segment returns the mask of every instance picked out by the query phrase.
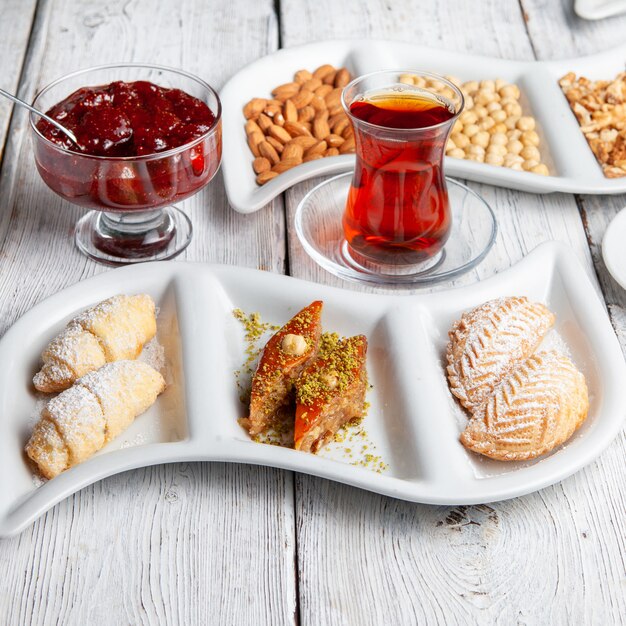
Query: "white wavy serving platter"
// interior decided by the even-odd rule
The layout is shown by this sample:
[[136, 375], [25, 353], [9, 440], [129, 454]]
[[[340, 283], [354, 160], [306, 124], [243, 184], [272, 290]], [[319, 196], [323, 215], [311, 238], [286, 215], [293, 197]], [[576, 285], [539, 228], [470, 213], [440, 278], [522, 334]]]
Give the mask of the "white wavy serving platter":
[[295, 71], [302, 68], [312, 69], [324, 63], [348, 67], [354, 76], [382, 69], [415, 70], [420, 69], [458, 76], [461, 80], [499, 78], [519, 84], [525, 109], [536, 117], [542, 142], [544, 159], [553, 175], [543, 176], [470, 161], [445, 157], [446, 175], [535, 193], [560, 192], [595, 194], [613, 194], [626, 192], [626, 177], [611, 180], [604, 176], [579, 127], [557, 82], [569, 70], [595, 79], [612, 77], [624, 69], [626, 58], [626, 45], [594, 56], [548, 62], [528, 62], [504, 60], [440, 50], [391, 41], [358, 39], [322, 42], [284, 49], [256, 61], [241, 70], [225, 85], [220, 94], [223, 105], [223, 174], [230, 204], [239, 212], [248, 213], [258, 210], [282, 192], [297, 183], [316, 176], [351, 170], [354, 166], [354, 155], [344, 155], [316, 160], [293, 168], [262, 186], [257, 186], [251, 165], [252, 156], [246, 142], [242, 108], [252, 97], [268, 97], [272, 87], [291, 80]]
[[575, 0], [574, 5], [574, 11], [581, 17], [588, 20], [597, 20], [602, 19], [626, 12], [626, 0]]
[[[617, 434], [626, 412], [626, 364], [603, 305], [574, 255], [564, 245], [551, 243], [540, 246], [517, 265], [489, 279], [466, 288], [412, 296], [371, 295], [336, 289], [256, 270], [175, 262], [153, 263], [114, 270], [79, 283], [42, 302], [22, 317], [0, 341], [0, 536], [15, 534], [59, 501], [95, 481], [132, 468], [177, 461], [225, 461], [266, 465], [308, 473], [409, 501], [440, 504], [483, 503], [522, 495], [555, 483], [593, 461]], [[514, 294], [545, 302], [557, 315], [556, 329], [588, 381], [592, 403], [588, 420], [567, 445], [536, 462], [509, 464], [487, 460], [467, 452], [457, 440], [466, 419], [448, 392], [444, 376], [443, 356], [449, 327], [465, 310], [491, 298]], [[76, 312], [118, 292], [150, 292], [160, 308], [158, 333], [168, 361], [168, 388], [149, 411], [135, 420], [130, 429], [91, 459], [38, 486], [22, 451], [41, 405], [30, 384], [42, 349]], [[389, 465], [383, 474], [352, 465], [341, 444], [332, 444], [317, 455], [252, 442], [236, 421], [246, 412], [239, 400], [233, 371], [245, 360], [242, 328], [231, 313], [237, 307], [249, 312], [258, 311], [263, 319], [281, 324], [311, 300], [324, 299], [323, 327], [348, 335], [364, 332], [369, 337], [368, 369], [373, 387], [367, 398], [372, 404], [364, 423], [372, 449]]]

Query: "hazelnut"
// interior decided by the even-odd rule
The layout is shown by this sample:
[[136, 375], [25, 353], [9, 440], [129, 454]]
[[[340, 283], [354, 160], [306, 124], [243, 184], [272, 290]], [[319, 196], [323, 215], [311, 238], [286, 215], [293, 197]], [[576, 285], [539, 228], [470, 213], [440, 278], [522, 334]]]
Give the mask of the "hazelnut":
[[504, 111], [500, 109], [496, 110], [493, 110], [490, 115], [491, 119], [492, 119], [497, 123], [504, 123], [507, 118], [507, 113]]
[[520, 153], [520, 156], [527, 160], [533, 160], [540, 161], [540, 153], [538, 149], [534, 145], [530, 145], [524, 147]]
[[480, 132], [480, 130], [477, 124], [470, 124], [464, 128], [464, 134], [470, 139], [479, 132]]
[[483, 130], [475, 134], [471, 139], [471, 143], [485, 148], [489, 145], [490, 136], [488, 132]]
[[337, 376], [332, 373], [325, 373], [320, 376], [322, 381], [328, 389], [332, 390], [336, 388], [338, 384], [338, 380]]
[[515, 139], [511, 139], [507, 144], [507, 151], [512, 154], [519, 155], [524, 146], [520, 141]]
[[549, 171], [546, 165], [542, 163], [538, 164], [540, 165], [537, 165], [531, 169], [532, 172], [538, 174], [547, 176], [548, 174], [549, 176]]
[[307, 351], [308, 347], [306, 340], [302, 335], [287, 334], [282, 338], [281, 347], [282, 351], [289, 355], [298, 356], [302, 356]]
[[522, 116], [517, 122], [516, 126], [519, 130], [524, 131], [533, 131], [535, 128], [535, 121], [533, 117], [527, 116]]
[[497, 145], [505, 145], [507, 144], [509, 139], [507, 137], [504, 133], [497, 132], [491, 135], [491, 137], [490, 144]]
[[504, 159], [502, 155], [492, 152], [488, 152], [485, 158], [485, 161], [487, 164], [499, 166], [503, 165]]
[[540, 142], [538, 134], [532, 130], [523, 132], [520, 138], [522, 143], [526, 146], [538, 146]]
[[465, 153], [463, 149], [459, 148], [454, 148], [449, 151], [446, 152], [447, 156], [451, 156], [450, 157], [463, 159], [465, 157]]
[[532, 171], [533, 169], [534, 168], [540, 164], [537, 160], [531, 159], [527, 160], [525, 160], [522, 164], [522, 166], [523, 170], [528, 171]]

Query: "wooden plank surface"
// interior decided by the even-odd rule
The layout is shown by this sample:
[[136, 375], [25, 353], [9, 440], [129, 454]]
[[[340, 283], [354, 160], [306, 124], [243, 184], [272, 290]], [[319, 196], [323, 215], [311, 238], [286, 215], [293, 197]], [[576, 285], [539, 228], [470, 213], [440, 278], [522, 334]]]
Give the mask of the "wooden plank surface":
[[[4, 0], [2, 7], [2, 22], [0, 44], [0, 58], [2, 62], [3, 71], [0, 75], [0, 88], [17, 95], [18, 86], [26, 53], [37, 0]], [[4, 98], [0, 97], [0, 162], [2, 157], [11, 113], [13, 106], [11, 102]]]
[[[623, 435], [593, 465], [558, 485], [517, 500], [480, 506], [434, 507], [409, 504], [307, 476], [295, 476], [288, 472], [220, 464], [178, 464], [128, 472], [101, 482], [64, 501], [19, 536], [0, 543], [0, 624], [228, 624], [382, 624], [435, 623], [614, 624], [626, 613], [623, 590], [625, 545], [624, 440]], [[208, 5], [200, 0], [153, 4], [146, 2], [41, 0], [28, 42], [34, 3], [9, 2], [13, 25], [0, 18], [0, 50], [13, 53], [10, 81], [17, 85], [19, 59], [26, 59], [19, 92], [27, 98], [51, 79], [75, 68], [120, 59], [161, 63], [194, 71], [218, 88], [242, 65], [277, 48], [279, 29], [283, 46], [336, 37], [384, 37], [450, 49], [520, 59], [569, 57], [601, 50], [623, 41], [624, 16], [589, 24], [573, 16], [569, 0], [553, 3], [531, 0], [474, 3], [367, 0], [359, 3], [281, 0], [277, 17], [272, 1], [219, 0]], [[25, 115], [15, 112], [0, 179], [0, 336], [26, 309], [65, 286], [104, 269], [76, 253], [69, 234], [80, 212], [51, 194], [34, 172]], [[454, 284], [470, 284], [516, 262], [540, 242], [555, 238], [570, 244], [594, 279], [597, 273], [622, 344], [626, 348], [625, 295], [606, 273], [598, 252], [608, 220], [626, 203], [626, 197], [538, 196], [473, 184], [495, 208], [500, 228], [497, 245], [480, 267]], [[307, 258], [291, 229], [296, 203], [313, 183], [305, 183], [284, 195], [289, 233], [285, 232], [282, 198], [254, 215], [242, 217], [229, 209], [220, 178], [186, 204], [195, 228], [194, 241], [182, 258], [236, 264], [283, 272], [288, 264], [292, 275], [355, 289], [330, 277]]]
[[[623, 596], [624, 478], [622, 437], [593, 465], [575, 476], [542, 492], [511, 501], [479, 506], [437, 507], [412, 505], [303, 475], [296, 475], [296, 507], [302, 623], [327, 624], [378, 623], [446, 623], [523, 624], [616, 623], [626, 612]], [[552, 54], [541, 58], [567, 55], [558, 45], [559, 38], [577, 39], [580, 26], [587, 53], [606, 48], [605, 42], [618, 37], [620, 25], [591, 28], [571, 20], [560, 20], [558, 36], [545, 3], [537, 1], [536, 11], [524, 1], [525, 17], [518, 2], [438, 3], [369, 1], [366, 6], [321, 0], [312, 4], [303, 1], [282, 3], [282, 43], [287, 46], [324, 38], [373, 36], [507, 58], [533, 59], [541, 37], [551, 37]], [[542, 241], [556, 239], [568, 243], [583, 262], [590, 276], [596, 279], [576, 198], [561, 194], [540, 196], [472, 184], [494, 206], [500, 230], [495, 248], [475, 272], [454, 282], [466, 285], [511, 265]], [[354, 288], [331, 277], [311, 262], [289, 229], [290, 272], [299, 277]], [[313, 183], [307, 183], [286, 193], [288, 222], [291, 226], [297, 202]], [[571, 36], [565, 27], [575, 28]]]
[[[109, 478], [64, 501], [13, 540], [0, 541], [0, 624], [156, 624], [263, 623], [292, 624], [295, 612], [293, 482], [291, 473], [242, 465], [182, 464], [144, 469]], [[249, 3], [242, 0], [214, 3], [210, 8], [201, 0], [153, 4], [149, 2], [42, 0], [38, 11], [20, 92], [29, 99], [38, 88], [68, 71], [122, 59], [172, 65], [198, 74], [218, 88], [244, 64], [277, 48], [278, 30], [272, 0]], [[35, 171], [25, 115], [15, 115], [10, 132], [17, 138], [7, 148], [0, 191], [5, 219], [0, 224], [0, 333], [37, 302], [67, 285], [107, 269], [84, 258], [74, 247], [70, 230], [81, 212], [49, 192]], [[244, 217], [229, 209], [221, 178], [217, 177], [210, 187], [185, 203], [195, 227], [195, 239], [182, 258], [257, 267], [284, 272], [285, 244], [282, 200], [277, 201], [256, 215]], [[3, 17], [0, 21], [0, 43], [13, 27]]]
[[[36, 0], [8, 0], [2, 7], [2, 16], [0, 20], [0, 55], [3, 70], [0, 76], [0, 87], [23, 98], [25, 91], [21, 87], [24, 65], [27, 55], [36, 6]], [[15, 154], [15, 146], [19, 146], [26, 132], [23, 125], [13, 124], [11, 136], [8, 135], [9, 125], [14, 108], [12, 103], [4, 98], [0, 97], [0, 242], [7, 227], [10, 214], [10, 200], [9, 193], [2, 193], [3, 188], [9, 192], [11, 187], [4, 182], [13, 178], [16, 164], [5, 158], [6, 151]], [[16, 106], [15, 111], [17, 116], [24, 114]]]

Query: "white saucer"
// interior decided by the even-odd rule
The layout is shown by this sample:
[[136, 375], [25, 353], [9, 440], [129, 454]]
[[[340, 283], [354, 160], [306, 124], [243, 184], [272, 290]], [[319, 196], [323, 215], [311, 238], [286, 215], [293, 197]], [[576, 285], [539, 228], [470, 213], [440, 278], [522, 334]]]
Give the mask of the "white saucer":
[[425, 285], [452, 279], [472, 269], [484, 259], [495, 241], [497, 230], [495, 215], [487, 203], [481, 196], [458, 181], [447, 178], [448, 197], [452, 213], [452, 226], [450, 235], [442, 251], [434, 259], [418, 265], [390, 266], [360, 259], [353, 254], [344, 237], [342, 226], [342, 219], [353, 173], [345, 173], [324, 181], [311, 190], [300, 202], [295, 213], [295, 230], [305, 250], [317, 264], [329, 272], [345, 280], [381, 286], [413, 287], [417, 285]]
[[[410, 296], [367, 294], [333, 288], [252, 269], [177, 262], [146, 263], [106, 272], [70, 287], [37, 305], [9, 329], [0, 341], [0, 537], [17, 533], [52, 506], [87, 485], [112, 474], [147, 465], [181, 461], [221, 461], [260, 464], [307, 473], [409, 501], [439, 504], [476, 504], [520, 496], [558, 482], [593, 461], [619, 433], [626, 413], [626, 363], [602, 302], [573, 252], [559, 243], [542, 244], [517, 265], [483, 281], [464, 288]], [[586, 378], [590, 393], [589, 418], [567, 444], [538, 460], [524, 463], [501, 463], [465, 451], [458, 439], [467, 419], [447, 389], [444, 365], [448, 329], [464, 311], [489, 299], [514, 294], [544, 302], [556, 315], [555, 331]], [[168, 387], [150, 410], [136, 419], [130, 428], [90, 459], [42, 484], [35, 479], [22, 449], [43, 406], [31, 383], [42, 349], [79, 310], [119, 292], [151, 294], [159, 308], [158, 337], [166, 352]], [[323, 326], [344, 335], [367, 334], [370, 410], [363, 423], [372, 452], [388, 465], [383, 472], [353, 464], [356, 447], [334, 441], [316, 455], [254, 442], [236, 421], [247, 411], [240, 401], [234, 373], [246, 359], [243, 326], [233, 317], [233, 308], [259, 313], [264, 321], [283, 323], [315, 298], [324, 300]]]
[[605, 233], [602, 243], [602, 253], [605, 264], [609, 272], [622, 288], [626, 289], [626, 206], [613, 219], [610, 223]]

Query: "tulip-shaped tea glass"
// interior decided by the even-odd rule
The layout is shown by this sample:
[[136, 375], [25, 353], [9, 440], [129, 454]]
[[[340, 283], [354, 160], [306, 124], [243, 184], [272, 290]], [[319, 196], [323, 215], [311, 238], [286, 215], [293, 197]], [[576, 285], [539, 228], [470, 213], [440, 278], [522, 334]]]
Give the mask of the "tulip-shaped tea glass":
[[351, 254], [356, 258], [389, 265], [412, 265], [431, 262], [440, 253], [450, 234], [452, 218], [443, 166], [445, 145], [452, 126], [463, 108], [463, 95], [456, 86], [441, 76], [424, 72], [410, 72], [416, 83], [425, 87], [399, 82], [400, 72], [384, 71], [363, 76], [352, 81], [343, 91], [342, 103], [355, 131], [356, 164], [343, 219], [344, 234]]
[[68, 201], [91, 210], [78, 221], [75, 232], [75, 240], [79, 249], [92, 259], [112, 264], [119, 264], [172, 258], [186, 248], [191, 239], [192, 227], [186, 214], [173, 205], [191, 196], [208, 184], [218, 170], [221, 159], [221, 104], [216, 92], [203, 80], [180, 70], [145, 64], [116, 64], [78, 71], [58, 79], [40, 91], [34, 99], [33, 107], [46, 111], [81, 87], [104, 85], [116, 81], [149, 81], [161, 87], [178, 89], [208, 105], [214, 117], [214, 123], [201, 136], [178, 147], [148, 154], [119, 157], [89, 155], [57, 145], [42, 134], [37, 126], [38, 118], [32, 113], [30, 120], [33, 133], [36, 166], [45, 183], [56, 193]]

